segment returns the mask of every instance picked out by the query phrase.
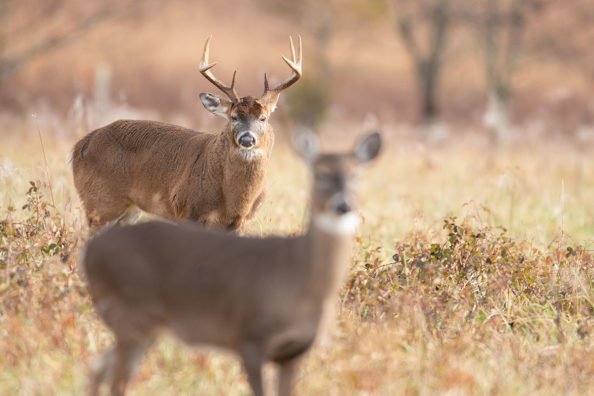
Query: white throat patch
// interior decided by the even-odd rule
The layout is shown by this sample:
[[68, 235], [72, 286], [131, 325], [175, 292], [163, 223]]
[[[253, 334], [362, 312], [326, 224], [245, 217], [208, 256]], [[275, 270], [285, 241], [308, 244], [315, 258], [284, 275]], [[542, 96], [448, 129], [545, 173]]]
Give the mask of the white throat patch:
[[351, 235], [355, 233], [359, 223], [359, 216], [353, 212], [342, 215], [337, 215], [325, 213], [314, 216], [314, 222], [315, 226], [328, 233], [336, 235]]
[[261, 149], [252, 149], [248, 150], [239, 148], [236, 153], [242, 158], [247, 161], [250, 161], [261, 157], [264, 155], [264, 151]]

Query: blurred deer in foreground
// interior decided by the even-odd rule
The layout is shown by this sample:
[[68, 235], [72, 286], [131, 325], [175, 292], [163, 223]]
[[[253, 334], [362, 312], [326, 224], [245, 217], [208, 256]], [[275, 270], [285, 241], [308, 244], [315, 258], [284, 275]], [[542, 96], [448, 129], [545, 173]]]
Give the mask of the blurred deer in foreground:
[[229, 87], [212, 75], [211, 69], [216, 63], [209, 64], [209, 38], [206, 42], [199, 70], [205, 78], [227, 95], [228, 99], [208, 93], [200, 93], [201, 101], [207, 110], [228, 120], [225, 126], [219, 134], [202, 133], [178, 126], [153, 121], [131, 120], [120, 120], [92, 132], [76, 143], [72, 152], [74, 182], [84, 207], [89, 224], [93, 230], [111, 221], [119, 222], [131, 218], [136, 208], [173, 220], [186, 219], [241, 232], [247, 219], [251, 218], [263, 200], [266, 169], [273, 145], [274, 135], [268, 119], [276, 106], [280, 93], [301, 78], [302, 53], [301, 38], [296, 52], [291, 38], [292, 59], [283, 58], [292, 71], [290, 78], [271, 88], [265, 75], [263, 96], [259, 100], [249, 96], [240, 98], [235, 91], [235, 71]]
[[381, 137], [374, 132], [361, 141], [352, 152], [344, 154], [318, 154], [318, 144], [314, 134], [301, 134], [294, 142], [295, 149], [310, 166], [314, 175], [309, 226], [305, 234], [295, 237], [248, 238], [207, 229], [188, 223], [177, 226], [164, 222], [149, 222], [128, 227], [111, 228], [89, 241], [83, 260], [90, 293], [95, 309], [115, 336], [115, 344], [94, 363], [91, 375], [91, 394], [97, 394], [103, 382], [110, 381], [112, 395], [122, 395], [136, 363], [161, 330], [168, 330], [188, 344], [217, 346], [233, 351], [242, 359], [249, 383], [255, 395], [263, 395], [262, 368], [266, 362], [275, 362], [279, 368], [279, 395], [290, 395], [297, 364], [305, 352], [312, 346], [322, 322], [326, 323], [333, 310], [336, 295], [349, 264], [357, 218], [353, 208], [351, 181], [358, 166], [374, 159], [381, 149]]

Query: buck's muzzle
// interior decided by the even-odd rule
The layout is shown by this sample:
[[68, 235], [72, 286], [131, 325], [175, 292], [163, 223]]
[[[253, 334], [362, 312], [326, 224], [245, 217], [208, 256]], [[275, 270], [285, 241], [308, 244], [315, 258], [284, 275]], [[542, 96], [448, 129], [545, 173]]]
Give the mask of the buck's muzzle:
[[256, 145], [256, 138], [251, 132], [248, 132], [241, 134], [238, 139], [238, 143], [241, 147], [246, 148], [251, 148]]

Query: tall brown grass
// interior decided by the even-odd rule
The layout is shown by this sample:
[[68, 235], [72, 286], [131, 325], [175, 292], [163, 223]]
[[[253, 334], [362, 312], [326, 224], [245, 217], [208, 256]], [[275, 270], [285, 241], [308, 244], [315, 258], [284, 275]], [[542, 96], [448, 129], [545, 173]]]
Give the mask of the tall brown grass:
[[[422, 145], [394, 132], [379, 164], [367, 170], [360, 184], [360, 212], [364, 221], [359, 232], [352, 267], [341, 295], [338, 323], [328, 345], [314, 349], [307, 358], [296, 387], [299, 394], [352, 394], [381, 395], [404, 394], [588, 394], [594, 392], [594, 206], [594, 165], [590, 149], [575, 150], [571, 145], [538, 143], [527, 147], [505, 147], [489, 152], [469, 139], [443, 142], [439, 147]], [[5, 141], [0, 155], [0, 393], [25, 395], [80, 394], [84, 391], [88, 362], [109, 342], [109, 335], [94, 313], [76, 264], [77, 253], [86, 238], [86, 229], [65, 158], [70, 146], [69, 140], [44, 139], [49, 179], [38, 137], [33, 131], [28, 137]], [[246, 394], [248, 389], [235, 358], [216, 352], [189, 351], [171, 340], [164, 340], [145, 360], [131, 388], [132, 394]], [[273, 154], [267, 202], [249, 227], [252, 234], [291, 234], [302, 231], [308, 193], [306, 171], [281, 142]], [[346, 141], [342, 128], [330, 133]]]

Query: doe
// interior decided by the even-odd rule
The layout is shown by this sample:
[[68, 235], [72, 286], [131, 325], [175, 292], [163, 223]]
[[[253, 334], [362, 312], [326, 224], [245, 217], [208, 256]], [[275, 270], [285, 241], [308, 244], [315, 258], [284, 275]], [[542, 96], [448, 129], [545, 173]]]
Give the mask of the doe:
[[309, 225], [305, 234], [294, 237], [244, 237], [205, 228], [189, 223], [178, 225], [155, 221], [126, 227], [111, 228], [93, 238], [88, 244], [83, 260], [91, 298], [98, 314], [115, 335], [115, 344], [97, 360], [91, 375], [91, 394], [97, 394], [102, 383], [110, 381], [112, 395], [122, 395], [138, 359], [162, 329], [167, 330], [190, 345], [207, 345], [225, 348], [238, 354], [242, 361], [252, 390], [256, 396], [263, 395], [262, 368], [265, 362], [275, 362], [279, 368], [279, 395], [290, 395], [296, 366], [303, 355], [312, 345], [321, 325], [331, 314], [336, 295], [349, 264], [357, 216], [354, 211], [351, 181], [358, 166], [375, 158], [380, 151], [381, 139], [379, 133], [373, 133], [362, 139], [352, 152], [341, 154], [319, 154], [315, 135], [303, 134], [294, 141], [295, 149], [309, 165], [314, 174]]

